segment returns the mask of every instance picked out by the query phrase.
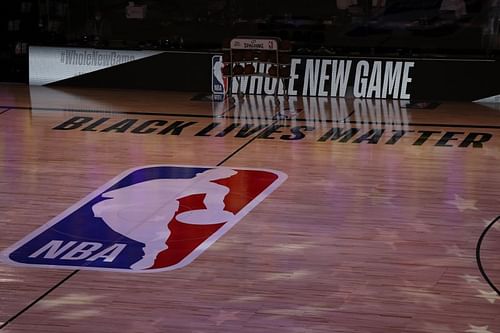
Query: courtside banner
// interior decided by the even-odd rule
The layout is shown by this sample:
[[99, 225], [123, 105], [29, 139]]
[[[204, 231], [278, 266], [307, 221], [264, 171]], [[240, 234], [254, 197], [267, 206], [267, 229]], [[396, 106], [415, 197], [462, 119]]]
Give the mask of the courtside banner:
[[146, 272], [167, 271], [186, 266], [206, 250], [286, 180], [287, 175], [279, 171], [265, 169], [170, 165], [149, 165], [125, 171], [90, 194], [20, 241], [1, 253], [0, 258], [13, 264], [42, 267], [130, 272]]
[[29, 51], [29, 81], [30, 85], [44, 85], [58, 81], [126, 63], [156, 55], [161, 53], [161, 51], [146, 51], [114, 50], [83, 48], [51, 47], [30, 46]]
[[[410, 99], [410, 94], [412, 79], [412, 72], [415, 65], [415, 61], [400, 61], [380, 60], [372, 61], [364, 60], [313, 58], [309, 59], [293, 58], [291, 62], [290, 78], [287, 85], [289, 95], [294, 96], [298, 95], [323, 97], [330, 96], [336, 96], [340, 97], [351, 96], [358, 98], [383, 98]], [[271, 78], [265, 78], [261, 76], [244, 76], [239, 80], [233, 80], [233, 94], [239, 90], [251, 94], [273, 94], [278, 80]], [[262, 63], [254, 63], [257, 73], [266, 73], [271, 65]], [[283, 85], [279, 81], [278, 93], [283, 94]]]
[[[336, 97], [351, 97], [355, 98], [438, 101], [447, 100], [493, 102], [498, 103], [500, 92], [500, 63], [494, 59], [450, 59], [313, 56], [291, 55], [290, 79], [286, 81], [289, 96]], [[222, 55], [213, 52], [108, 50], [85, 48], [30, 47], [30, 84], [113, 88], [158, 89], [177, 91], [203, 91], [224, 94], [231, 85], [233, 93], [240, 92], [255, 95], [275, 95], [277, 80], [263, 75], [243, 76], [230, 85], [226, 77], [222, 77], [222, 67], [229, 65], [223, 62]], [[271, 64], [253, 63], [257, 73], [267, 73]], [[278, 94], [284, 94], [284, 89], [281, 82], [278, 87]]]
[[[274, 95], [278, 83], [278, 94], [283, 94], [286, 87], [289, 96], [338, 97], [394, 99], [403, 100], [462, 100], [473, 101], [483, 99], [500, 94], [500, 84], [497, 78], [500, 74], [499, 62], [491, 59], [435, 59], [363, 58], [312, 57], [300, 56], [295, 56], [291, 59], [289, 79], [284, 82], [262, 74], [268, 73], [271, 64], [253, 62], [257, 75], [242, 76], [232, 82], [232, 93], [242, 92], [248, 94]], [[216, 77], [222, 75], [216, 72], [228, 64], [215, 66], [213, 62], [212, 67], [212, 75]]]

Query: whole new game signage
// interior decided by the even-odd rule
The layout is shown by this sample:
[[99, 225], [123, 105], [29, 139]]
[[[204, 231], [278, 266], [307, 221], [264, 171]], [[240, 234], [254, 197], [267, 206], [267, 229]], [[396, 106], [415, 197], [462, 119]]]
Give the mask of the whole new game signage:
[[[31, 85], [71, 86], [113, 88], [127, 88], [201, 92], [211, 89], [213, 93], [223, 95], [232, 85], [232, 93], [242, 92], [253, 95], [274, 95], [277, 87], [279, 94], [284, 94], [284, 89], [291, 96], [345, 97], [423, 101], [473, 101], [498, 103], [500, 99], [500, 85], [497, 78], [500, 74], [500, 62], [495, 59], [389, 58], [310, 56], [292, 55], [290, 65], [290, 77], [285, 82], [287, 90], [275, 79], [261, 74], [268, 72], [270, 64], [253, 63], [258, 75], [238, 77], [231, 85], [227, 77], [222, 77], [222, 55], [209, 52], [128, 50], [117, 50], [59, 47], [30, 47], [29, 60], [29, 79]], [[271, 48], [270, 39], [261, 48]], [[250, 40], [248, 47], [255, 48], [256, 44]]]
[[268, 72], [270, 64], [253, 63], [257, 75], [237, 77], [231, 85], [227, 79], [223, 80], [221, 70], [226, 64], [222, 63], [222, 56], [216, 54], [212, 59], [212, 93], [219, 94], [225, 92], [231, 87], [232, 93], [274, 95], [278, 84], [278, 94], [284, 94], [283, 84], [287, 84], [288, 95], [293, 96], [373, 98], [408, 100], [449, 100], [460, 101], [493, 102], [497, 103], [500, 98], [500, 87], [497, 78], [500, 73], [500, 62], [494, 59], [441, 59], [419, 58], [404, 59], [400, 58], [353, 58], [298, 56], [291, 57], [290, 74], [288, 79], [278, 83], [276, 79], [262, 74]]
[[[389, 60], [345, 59], [311, 58], [293, 58], [291, 62], [289, 79], [278, 83], [278, 93], [283, 94], [286, 87], [288, 91], [288, 95], [293, 96], [343, 97], [350, 96], [358, 98], [376, 98], [411, 99], [413, 72], [415, 65], [415, 61]], [[249, 94], [275, 94], [277, 79], [260, 75], [240, 76], [232, 82], [232, 93], [242, 92]], [[258, 63], [253, 63], [257, 73], [262, 74], [268, 71], [270, 64]], [[215, 72], [223, 67], [219, 64], [213, 68], [215, 82], [219, 82], [223, 74]], [[220, 86], [213, 86], [213, 92], [217, 93], [221, 91]], [[214, 64], [223, 60], [219, 56], [214, 56]], [[282, 86], [287, 83], [287, 87]]]

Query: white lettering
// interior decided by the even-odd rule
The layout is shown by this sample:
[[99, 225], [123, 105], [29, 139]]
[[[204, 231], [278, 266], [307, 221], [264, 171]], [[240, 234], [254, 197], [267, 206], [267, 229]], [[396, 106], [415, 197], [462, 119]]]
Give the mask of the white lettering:
[[327, 60], [323, 59], [321, 62], [321, 66], [319, 82], [318, 96], [324, 97], [328, 96], [328, 92], [325, 89], [325, 83], [330, 77], [327, 73], [326, 74], [328, 66], [332, 63], [332, 60]]
[[[262, 94], [263, 88], [263, 76], [255, 75], [256, 76], [251, 76], [250, 81], [249, 94]], [[263, 73], [265, 70], [265, 64], [253, 63], [254, 68], [256, 68], [256, 73]]]
[[340, 61], [334, 60], [332, 64], [331, 85], [331, 90], [330, 92], [331, 96], [336, 96], [345, 97], [346, 93], [350, 70], [352, 62], [351, 60], [346, 61], [342, 60]]
[[65, 252], [75, 244], [78, 242], [74, 241], [71, 241], [66, 244], [62, 247], [63, 241], [59, 240], [53, 240], [48, 243], [44, 246], [29, 256], [30, 258], [34, 258], [38, 257], [44, 253], [45, 251], [46, 253], [43, 258], [50, 259], [54, 259], [59, 256], [63, 253]]
[[394, 98], [398, 98], [400, 85], [402, 62], [395, 62], [395, 66], [393, 68], [393, 62], [389, 60], [386, 64], [384, 77], [382, 91], [382, 98], [386, 98], [389, 94]]
[[91, 242], [81, 242], [81, 243], [71, 250], [64, 255], [61, 259], [66, 260], [81, 260], [93, 255], [91, 254], [99, 249], [103, 246], [101, 243]]
[[316, 96], [319, 76], [320, 64], [321, 60], [319, 59], [313, 60], [315, 59], [307, 59], [304, 77], [303, 91], [303, 95]]
[[374, 97], [379, 98], [381, 97], [382, 79], [382, 62], [380, 61], [375, 61], [373, 67], [370, 77], [370, 79], [367, 92], [366, 97], [373, 97], [374, 93], [376, 95]]
[[291, 60], [290, 77], [288, 87], [288, 95], [291, 96], [296, 96], [298, 91], [294, 89], [294, 82], [299, 76], [300, 75], [296, 74], [296, 69], [297, 65], [301, 63], [301, 59], [293, 59]]
[[354, 84], [354, 89], [353, 93], [355, 98], [364, 97], [366, 96], [367, 84], [367, 77], [369, 73], [369, 62], [363, 60], [358, 62], [356, 69], [355, 79]]
[[125, 244], [117, 243], [119, 244], [114, 244], [111, 246], [103, 250], [89, 258], [85, 259], [88, 261], [94, 261], [100, 258], [101, 258], [105, 259], [102, 261], [107, 262], [111, 262], [115, 260], [120, 253], [124, 250], [127, 245]]
[[402, 84], [401, 89], [401, 93], [400, 98], [403, 99], [410, 99], [410, 94], [407, 93], [407, 90], [408, 84], [412, 82], [412, 78], [409, 77], [409, 72], [411, 67], [412, 68], [413, 67], [415, 63], [413, 62], [405, 62], [403, 72]]
[[[264, 93], [267, 95], [273, 95], [275, 92], [277, 81], [275, 78], [267, 77], [266, 77], [264, 81]], [[270, 66], [269, 64], [268, 67], [267, 66], [266, 71], [268, 71]]]

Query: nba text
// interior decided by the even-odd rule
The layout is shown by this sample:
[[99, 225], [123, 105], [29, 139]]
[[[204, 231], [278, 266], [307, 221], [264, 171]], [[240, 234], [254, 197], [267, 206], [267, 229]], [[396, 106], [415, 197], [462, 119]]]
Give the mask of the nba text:
[[40, 248], [29, 256], [31, 258], [36, 258], [40, 257], [46, 259], [75, 260], [81, 260], [92, 261], [101, 260], [105, 262], [113, 262], [124, 249], [128, 245], [119, 243], [104, 247], [104, 244], [96, 242], [83, 242], [71, 241], [65, 242], [61, 240], [52, 240]]

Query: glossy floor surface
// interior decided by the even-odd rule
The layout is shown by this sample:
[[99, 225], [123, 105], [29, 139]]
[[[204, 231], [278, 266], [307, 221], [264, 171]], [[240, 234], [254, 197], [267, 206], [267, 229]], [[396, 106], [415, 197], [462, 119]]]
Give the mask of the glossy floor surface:
[[191, 165], [278, 170], [289, 177], [192, 262], [181, 269], [140, 274], [122, 272], [16, 265], [4, 259], [0, 266], [0, 332], [367, 332], [500, 333], [500, 269], [500, 191], [500, 111], [498, 106], [469, 103], [412, 103], [401, 101], [304, 98], [291, 98], [278, 104], [270, 97], [253, 96], [220, 103], [191, 93], [31, 87], [0, 85], [0, 250], [4, 251], [125, 170], [151, 165]]

